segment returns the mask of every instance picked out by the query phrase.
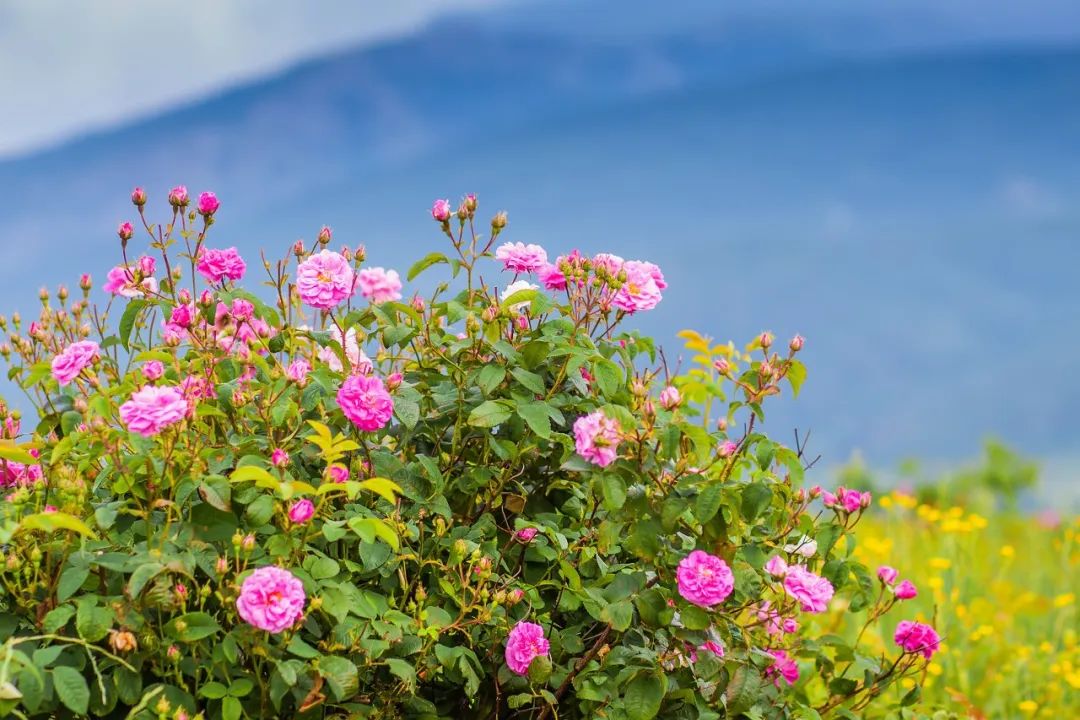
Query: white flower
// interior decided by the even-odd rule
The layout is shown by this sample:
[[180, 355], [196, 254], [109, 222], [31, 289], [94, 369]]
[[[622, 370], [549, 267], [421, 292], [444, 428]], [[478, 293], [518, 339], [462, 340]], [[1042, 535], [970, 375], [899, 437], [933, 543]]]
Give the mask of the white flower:
[[804, 535], [796, 542], [784, 546], [784, 551], [788, 553], [796, 553], [805, 558], [811, 558], [817, 553], [817, 543], [808, 536]]
[[[525, 280], [519, 280], [509, 284], [504, 290], [501, 295], [501, 300], [504, 300], [512, 296], [516, 292], [524, 290], [537, 290], [538, 286]], [[523, 301], [525, 302], [516, 303], [509, 308], [512, 312], [521, 313], [530, 303], [530, 301]]]

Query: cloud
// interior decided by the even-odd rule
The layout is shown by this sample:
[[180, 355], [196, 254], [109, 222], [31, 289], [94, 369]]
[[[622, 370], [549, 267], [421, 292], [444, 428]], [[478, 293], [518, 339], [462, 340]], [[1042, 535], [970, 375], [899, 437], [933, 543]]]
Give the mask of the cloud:
[[1006, 180], [1001, 186], [998, 193], [1008, 211], [1017, 216], [1024, 218], [1041, 220], [1053, 218], [1061, 212], [1062, 204], [1057, 194], [1035, 179], [1023, 176], [1017, 176]]
[[251, 78], [268, 75], [301, 60], [347, 47], [410, 33], [441, 14], [497, 5], [507, 0], [363, 0], [230, 0], [190, 0], [184, 3], [151, 3], [134, 0], [7, 0], [0, 4], [0, 94], [5, 100], [0, 119], [0, 157], [21, 154], [97, 128], [103, 128], [183, 102]]

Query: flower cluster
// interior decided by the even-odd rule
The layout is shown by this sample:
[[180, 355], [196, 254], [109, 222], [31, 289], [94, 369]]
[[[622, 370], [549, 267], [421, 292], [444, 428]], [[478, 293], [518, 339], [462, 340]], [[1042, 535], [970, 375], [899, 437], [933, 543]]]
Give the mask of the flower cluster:
[[[850, 534], [871, 508], [869, 492], [803, 488], [808, 462], [761, 432], [761, 405], [773, 396], [798, 391], [806, 376], [800, 335], [780, 348], [763, 332], [742, 351], [685, 331], [692, 369], [673, 375], [652, 341], [628, 325], [657, 305], [669, 287], [658, 265], [609, 253], [559, 255], [515, 238], [504, 212], [479, 229], [477, 196], [433, 203], [434, 247], [406, 273], [368, 264], [364, 247], [329, 249], [335, 233], [319, 225], [314, 242], [292, 241], [262, 263], [270, 282], [252, 288], [243, 250], [214, 243], [223, 204], [212, 191], [194, 195], [179, 184], [159, 203], [165, 218], [156, 223], [146, 191], [131, 192], [138, 219], [118, 225], [119, 257], [98, 297], [89, 274], [80, 278], [81, 299], [43, 290], [41, 314], [31, 322], [0, 316], [1, 355], [38, 410], [34, 423], [0, 401], [0, 604], [12, 632], [0, 677], [0, 708], [29, 717], [153, 714], [158, 717], [338, 717], [373, 707], [392, 717], [766, 717], [834, 717], [891, 695], [897, 679], [914, 681], [940, 647], [940, 638], [917, 612], [895, 627], [893, 658], [877, 667], [863, 641], [896, 605], [911, 610], [916, 586], [887, 565], [873, 575], [845, 553]], [[402, 282], [441, 268], [449, 274], [428, 297]], [[844, 613], [823, 640], [828, 610]], [[505, 288], [485, 283], [494, 270], [506, 278]]]

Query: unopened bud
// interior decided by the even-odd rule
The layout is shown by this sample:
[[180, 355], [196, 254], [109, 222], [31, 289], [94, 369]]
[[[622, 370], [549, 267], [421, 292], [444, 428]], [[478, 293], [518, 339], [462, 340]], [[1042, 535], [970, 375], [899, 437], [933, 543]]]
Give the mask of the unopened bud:
[[392, 392], [398, 388], [401, 384], [403, 379], [401, 372], [396, 372], [391, 374], [386, 378], [385, 385], [387, 390]]
[[505, 228], [507, 224], [507, 213], [504, 211], [500, 211], [491, 219], [491, 226], [496, 233]]
[[140, 187], [135, 187], [131, 195], [131, 200], [134, 205], [141, 208], [146, 204], [147, 198], [145, 191]]
[[771, 332], [766, 331], [761, 334], [758, 339], [760, 346], [765, 349], [768, 349], [772, 344], [774, 336]]
[[796, 334], [791, 340], [789, 344], [789, 348], [793, 353], [799, 351], [803, 348], [804, 342], [804, 338], [800, 335]]
[[470, 214], [475, 212], [478, 207], [478, 202], [476, 194], [470, 193], [464, 197], [463, 204], [469, 212]]
[[90, 274], [85, 273], [80, 276], [79, 286], [82, 290], [87, 291], [91, 290], [92, 284], [92, 279]]
[[254, 534], [248, 534], [243, 537], [241, 548], [246, 552], [251, 552], [255, 548], [256, 542]]
[[713, 366], [720, 375], [727, 375], [730, 370], [730, 365], [728, 361], [724, 358], [719, 358], [713, 362]]
[[292, 247], [292, 251], [298, 258], [303, 256], [305, 254], [305, 250], [304, 243], [302, 239], [297, 239], [294, 243]]
[[220, 575], [224, 575], [228, 572], [229, 568], [229, 564], [228, 560], [224, 557], [219, 557], [216, 562], [215, 568], [216, 572]]
[[324, 246], [329, 244], [332, 239], [332, 231], [330, 227], [324, 225], [320, 230], [317, 237], [318, 242]]

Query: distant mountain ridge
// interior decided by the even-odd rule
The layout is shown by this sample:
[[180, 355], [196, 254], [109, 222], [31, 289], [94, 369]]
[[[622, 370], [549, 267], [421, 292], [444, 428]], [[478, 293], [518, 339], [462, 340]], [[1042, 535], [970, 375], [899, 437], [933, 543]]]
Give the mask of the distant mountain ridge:
[[[751, 59], [749, 48], [770, 46], [762, 33], [728, 44], [703, 32], [599, 43], [579, 37], [477, 29], [470, 35], [429, 32], [400, 42], [312, 62], [274, 78], [162, 116], [31, 157], [1, 164], [0, 275], [6, 303], [31, 311], [37, 285], [72, 281], [86, 269], [100, 279], [115, 260], [113, 227], [132, 213], [126, 197], [134, 183], [145, 185], [160, 206], [171, 183], [216, 190], [224, 203], [214, 242], [252, 254], [260, 247], [279, 249], [327, 221], [341, 243], [367, 245], [371, 264], [401, 268], [440, 242], [425, 211], [433, 198], [477, 190], [485, 214], [504, 207], [510, 211], [509, 239], [540, 242], [553, 253], [576, 247], [656, 260], [672, 284], [660, 308], [635, 322], [675, 348], [674, 331], [690, 326], [721, 339], [744, 340], [763, 329], [806, 335], [810, 377], [802, 397], [769, 417], [768, 426], [781, 438], [794, 427], [813, 429], [815, 447], [834, 463], [861, 447], [871, 463], [889, 463], [908, 454], [947, 459], [975, 455], [982, 436], [994, 432], [1022, 451], [1051, 457], [1075, 449], [1074, 424], [1080, 379], [1071, 369], [1080, 296], [1074, 289], [1079, 169], [1067, 153], [1080, 139], [1080, 48], [996, 48], [874, 58], [831, 57], [811, 43], [783, 40]], [[1036, 364], [1053, 391], [1024, 383]]]

